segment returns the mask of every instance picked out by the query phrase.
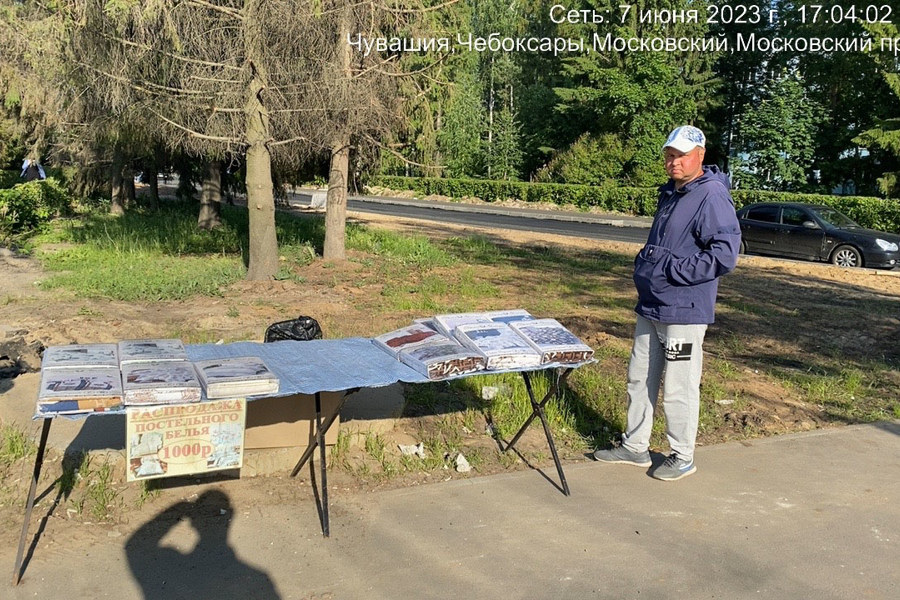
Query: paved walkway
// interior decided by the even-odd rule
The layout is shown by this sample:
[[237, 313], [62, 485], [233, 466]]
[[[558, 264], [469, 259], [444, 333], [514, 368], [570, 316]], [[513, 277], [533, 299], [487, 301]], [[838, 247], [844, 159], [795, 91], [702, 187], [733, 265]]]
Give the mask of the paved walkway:
[[[332, 537], [323, 540], [312, 504], [235, 507], [235, 514], [215, 509], [217, 498], [208, 498], [189, 527], [160, 514], [131, 538], [113, 537], [88, 546], [61, 548], [39, 542], [19, 587], [0, 584], [3, 599], [43, 598], [203, 598], [359, 599], [486, 598], [812, 599], [849, 598], [895, 599], [900, 591], [900, 422], [841, 428], [698, 448], [698, 474], [673, 484], [652, 480], [641, 468], [588, 462], [567, 465], [572, 497], [565, 497], [536, 471], [463, 480], [364, 495], [332, 492]], [[12, 572], [15, 548], [2, 548], [0, 560]]]

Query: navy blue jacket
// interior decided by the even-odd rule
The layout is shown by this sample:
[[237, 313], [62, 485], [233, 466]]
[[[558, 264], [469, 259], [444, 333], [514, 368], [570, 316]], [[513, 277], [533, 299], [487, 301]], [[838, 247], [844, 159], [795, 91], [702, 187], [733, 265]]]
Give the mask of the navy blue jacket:
[[714, 311], [719, 277], [731, 271], [736, 266], [740, 243], [740, 229], [730, 192], [728, 178], [714, 166], [705, 166], [701, 176], [677, 190], [672, 180], [660, 188], [658, 206], [647, 242], [636, 258], [633, 279], [640, 298], [634, 312], [653, 321], [677, 324], [708, 324], [714, 322]]

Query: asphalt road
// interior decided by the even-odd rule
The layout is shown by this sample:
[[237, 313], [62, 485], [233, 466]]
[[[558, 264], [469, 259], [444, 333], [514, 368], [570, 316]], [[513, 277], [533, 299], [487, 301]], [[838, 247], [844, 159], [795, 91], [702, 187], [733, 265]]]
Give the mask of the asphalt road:
[[[526, 231], [585, 238], [640, 243], [646, 242], [650, 218], [628, 218], [617, 215], [600, 215], [585, 213], [510, 208], [495, 206], [367, 196], [351, 196], [348, 200], [348, 210], [354, 211], [478, 227], [487, 227]], [[296, 207], [309, 208], [312, 195], [307, 191], [289, 195], [288, 205]]]
[[647, 230], [599, 223], [576, 221], [566, 221], [505, 214], [455, 211], [438, 208], [390, 204], [380, 204], [359, 200], [349, 200], [348, 208], [355, 211], [465, 225], [520, 230], [586, 238], [641, 243], [646, 242]]
[[[348, 201], [348, 210], [352, 211], [479, 227], [486, 227], [535, 232], [583, 238], [644, 244], [647, 238], [647, 230], [653, 220], [645, 217], [629, 217], [613, 214], [603, 215], [576, 212], [510, 208], [497, 206], [372, 196], [349, 196]], [[300, 190], [288, 193], [286, 209], [309, 209], [315, 195], [324, 199], [324, 192], [309, 190]], [[173, 194], [176, 184], [160, 184], [160, 189]]]

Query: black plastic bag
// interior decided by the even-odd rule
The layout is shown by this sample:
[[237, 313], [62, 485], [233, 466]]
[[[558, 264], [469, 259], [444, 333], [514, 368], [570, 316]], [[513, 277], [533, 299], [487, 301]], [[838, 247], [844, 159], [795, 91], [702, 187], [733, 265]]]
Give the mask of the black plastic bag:
[[316, 319], [308, 316], [300, 316], [294, 319], [278, 322], [271, 324], [265, 332], [264, 343], [285, 340], [307, 341], [322, 338], [323, 334], [319, 324]]

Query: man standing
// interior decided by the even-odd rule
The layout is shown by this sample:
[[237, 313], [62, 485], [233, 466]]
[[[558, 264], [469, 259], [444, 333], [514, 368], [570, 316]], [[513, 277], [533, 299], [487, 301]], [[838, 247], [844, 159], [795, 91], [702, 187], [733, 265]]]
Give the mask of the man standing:
[[42, 180], [46, 178], [45, 172], [42, 166], [37, 160], [33, 160], [26, 158], [23, 162], [22, 168], [20, 176], [22, 178], [27, 182], [38, 180]]
[[593, 452], [597, 461], [649, 467], [652, 463], [649, 448], [654, 411], [662, 383], [666, 431], [672, 454], [650, 474], [659, 480], [673, 481], [694, 473], [696, 469], [693, 458], [698, 425], [702, 366], [702, 345], [708, 324], [713, 323], [719, 277], [735, 269], [740, 242], [740, 230], [726, 176], [714, 166], [703, 166], [706, 136], [696, 127], [682, 126], [671, 132], [663, 147], [665, 169], [671, 180], [661, 188], [657, 209], [647, 242], [636, 258], [633, 279], [638, 292], [637, 321], [628, 373], [627, 430], [623, 433], [621, 446]]

